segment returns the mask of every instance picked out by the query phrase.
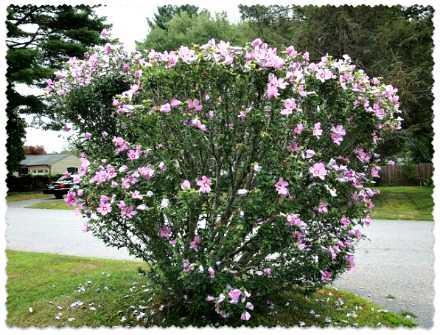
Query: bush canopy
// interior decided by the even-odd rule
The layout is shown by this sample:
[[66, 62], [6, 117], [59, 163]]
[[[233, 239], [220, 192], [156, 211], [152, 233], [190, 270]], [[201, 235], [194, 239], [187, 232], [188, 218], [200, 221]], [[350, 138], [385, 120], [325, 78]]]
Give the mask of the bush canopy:
[[[280, 52], [258, 39], [243, 47], [213, 41], [161, 53], [145, 49], [145, 54], [124, 52], [121, 46], [109, 44], [90, 51], [83, 60], [70, 60], [55, 81], [49, 81], [47, 98], [66, 129], [72, 128], [72, 137], [82, 151], [79, 188], [67, 196], [66, 201], [88, 218], [87, 229], [111, 246], [128, 248], [130, 252], [150, 265], [145, 274], [153, 282], [165, 305], [178, 315], [202, 316], [209, 321], [231, 317], [249, 320], [254, 307], [251, 300], [256, 296], [268, 297], [283, 290], [311, 292], [329, 283], [339, 275], [355, 267], [354, 246], [363, 238], [359, 228], [370, 223], [371, 198], [376, 192], [370, 186], [379, 173], [379, 158], [374, 151], [383, 133], [400, 128], [399, 107], [397, 89], [356, 69], [346, 54], [341, 60], [326, 56], [312, 63], [307, 52], [297, 52], [292, 46]], [[119, 91], [124, 85], [128, 88], [108, 100], [100, 101], [105, 95], [93, 92]]]

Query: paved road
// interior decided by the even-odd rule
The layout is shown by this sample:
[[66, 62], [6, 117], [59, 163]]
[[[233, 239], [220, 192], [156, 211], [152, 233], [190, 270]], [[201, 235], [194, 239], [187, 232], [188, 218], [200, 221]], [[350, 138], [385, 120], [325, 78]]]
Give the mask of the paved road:
[[11, 249], [54, 253], [88, 257], [119, 259], [124, 260], [126, 259], [131, 260], [136, 259], [128, 254], [127, 249], [119, 249], [112, 247], [107, 247], [100, 239], [96, 238], [90, 233], [83, 233], [82, 228], [85, 221], [81, 216], [76, 216], [73, 211], [59, 210], [51, 210], [31, 209], [23, 208], [37, 202], [46, 201], [53, 201], [56, 199], [52, 197], [46, 199], [22, 201], [9, 203], [6, 212], [6, 219], [7, 223], [6, 234], [7, 248]]
[[[346, 274], [335, 282], [333, 286], [356, 293], [369, 299], [388, 310], [398, 312], [403, 310], [411, 312], [418, 316], [415, 321], [425, 328], [433, 327], [434, 307], [434, 271], [433, 267], [434, 257], [434, 236], [433, 231], [434, 221], [399, 221], [373, 220], [371, 226], [363, 230], [369, 237], [371, 241], [362, 241], [357, 253], [356, 269], [353, 274]], [[100, 240], [87, 233], [81, 231], [84, 219], [74, 215], [73, 211], [28, 209], [24, 207], [36, 201], [30, 201], [9, 203], [6, 213], [7, 227], [6, 231], [7, 247], [11, 249], [46, 252], [92, 257], [120, 259], [134, 259], [127, 250], [108, 247]], [[53, 201], [52, 197], [42, 201]]]

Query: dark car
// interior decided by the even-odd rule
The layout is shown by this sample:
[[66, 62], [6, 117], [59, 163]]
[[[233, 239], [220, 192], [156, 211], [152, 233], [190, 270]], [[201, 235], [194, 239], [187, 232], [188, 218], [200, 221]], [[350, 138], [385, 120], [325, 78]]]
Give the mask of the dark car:
[[46, 185], [46, 186], [43, 190], [43, 194], [53, 194], [56, 198], [61, 199], [74, 187], [73, 177], [67, 177], [63, 176], [56, 181]]

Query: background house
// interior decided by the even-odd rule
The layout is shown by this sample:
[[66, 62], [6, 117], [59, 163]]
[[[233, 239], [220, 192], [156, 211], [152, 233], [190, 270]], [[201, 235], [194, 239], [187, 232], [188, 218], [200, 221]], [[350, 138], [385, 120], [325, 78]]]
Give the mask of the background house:
[[22, 167], [20, 173], [21, 174], [25, 174], [38, 175], [47, 174], [51, 175], [56, 174], [62, 174], [67, 171], [71, 173], [76, 173], [81, 166], [81, 164], [78, 157], [74, 155], [70, 154], [44, 154], [42, 155], [26, 155], [24, 160], [21, 163]]

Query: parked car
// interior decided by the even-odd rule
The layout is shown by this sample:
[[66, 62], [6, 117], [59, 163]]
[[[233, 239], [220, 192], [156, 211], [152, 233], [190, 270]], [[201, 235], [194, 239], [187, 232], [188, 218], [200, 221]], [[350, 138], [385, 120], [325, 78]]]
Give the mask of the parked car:
[[43, 190], [43, 194], [52, 194], [58, 199], [62, 199], [64, 195], [65, 195], [74, 187], [73, 176], [67, 177], [63, 176], [56, 181], [46, 185], [46, 186]]

